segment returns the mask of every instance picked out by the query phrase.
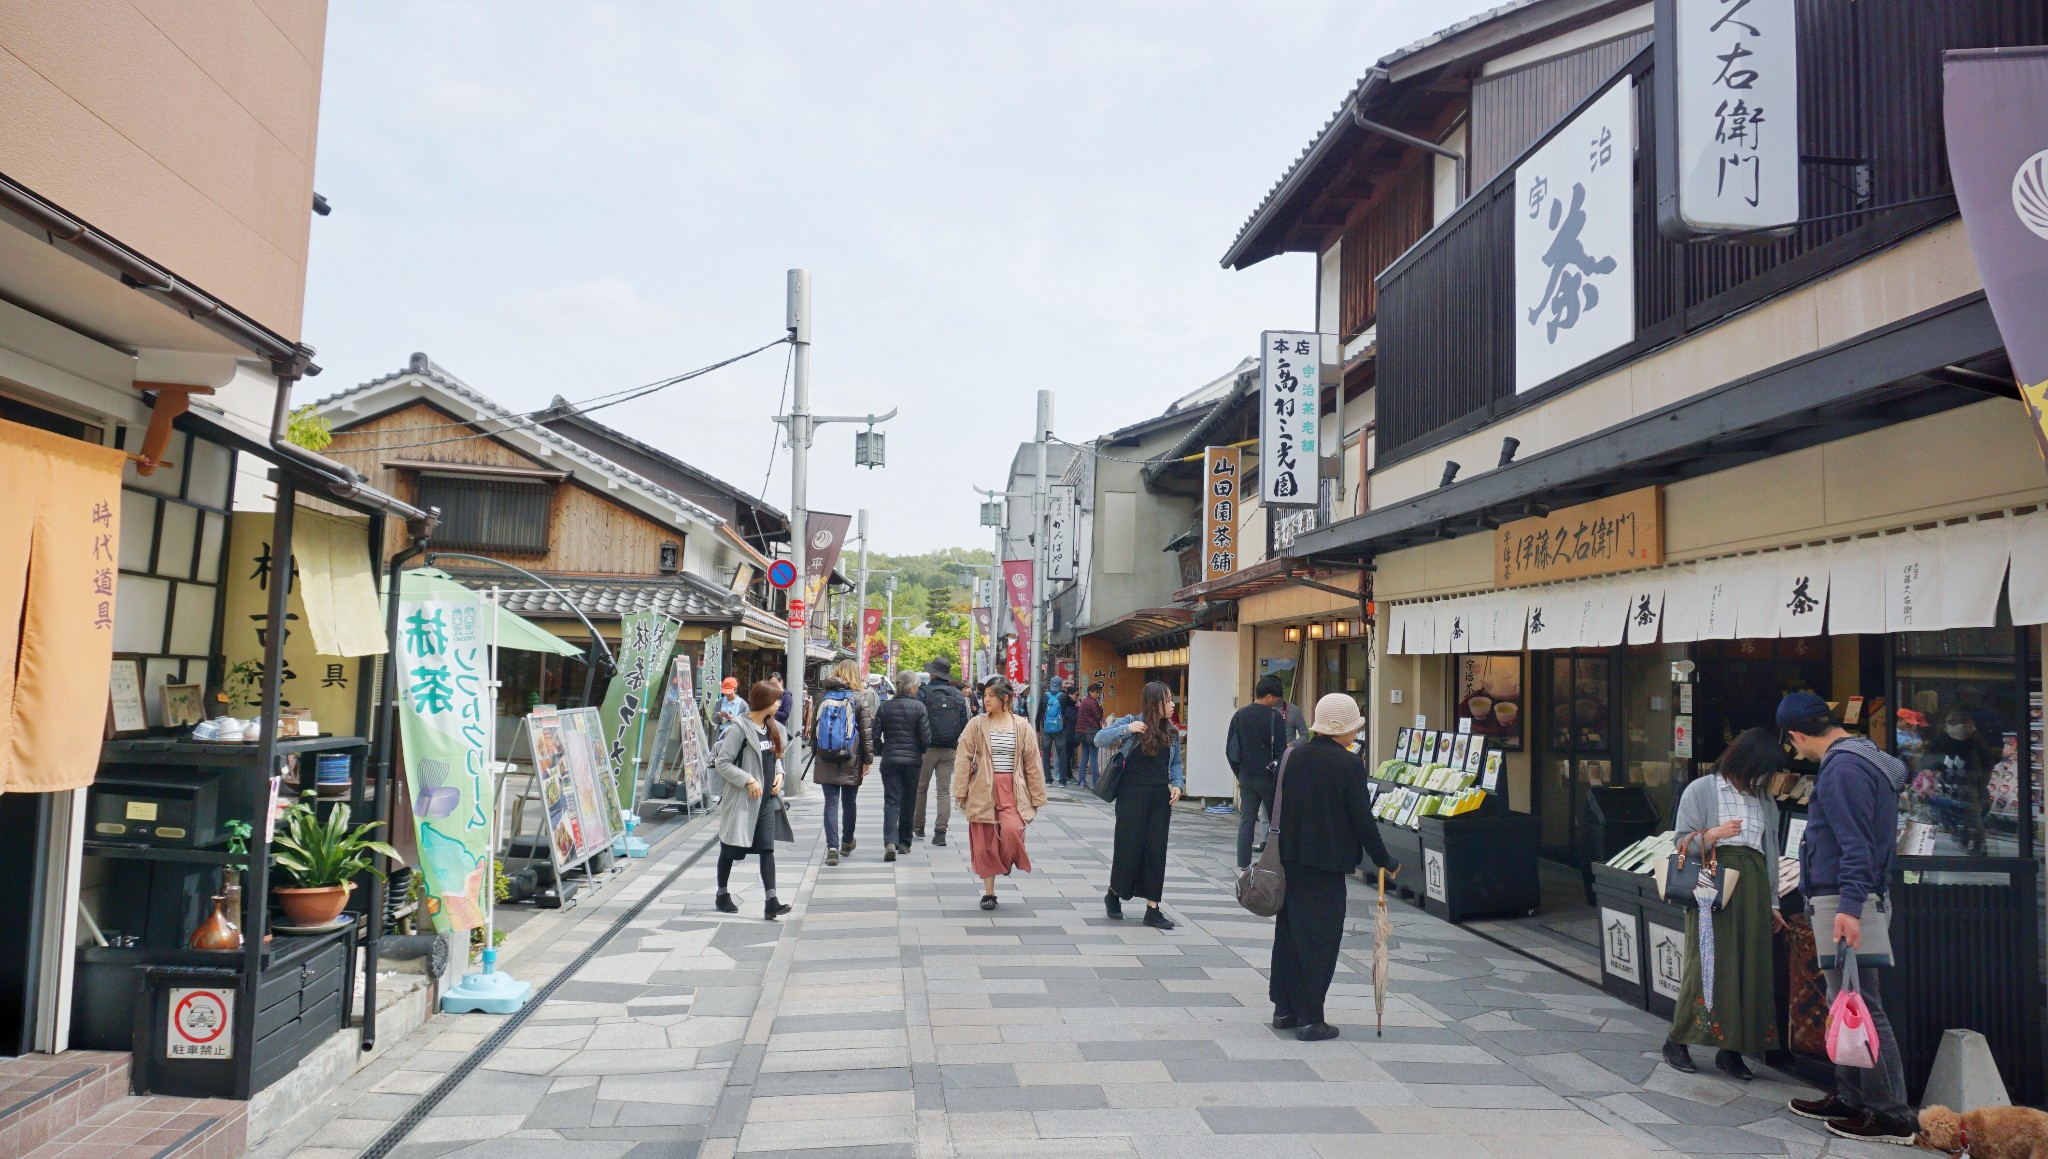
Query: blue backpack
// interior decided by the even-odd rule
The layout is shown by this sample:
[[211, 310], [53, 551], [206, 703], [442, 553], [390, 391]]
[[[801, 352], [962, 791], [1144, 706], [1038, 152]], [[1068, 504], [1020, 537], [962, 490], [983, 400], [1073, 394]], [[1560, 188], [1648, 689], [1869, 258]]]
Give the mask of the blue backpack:
[[858, 740], [854, 708], [849, 691], [837, 690], [826, 694], [819, 707], [814, 730], [814, 744], [819, 758], [842, 764], [849, 763], [855, 759]]
[[1048, 733], [1058, 733], [1064, 731], [1062, 697], [1060, 693], [1050, 693], [1047, 701], [1044, 719], [1044, 730]]

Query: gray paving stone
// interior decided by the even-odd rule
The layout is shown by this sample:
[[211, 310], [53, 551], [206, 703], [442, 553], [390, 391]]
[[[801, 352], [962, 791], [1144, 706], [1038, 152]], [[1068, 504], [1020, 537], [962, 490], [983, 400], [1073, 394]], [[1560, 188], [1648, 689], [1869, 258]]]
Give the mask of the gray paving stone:
[[849, 1094], [879, 1091], [913, 1090], [912, 1074], [908, 1067], [898, 1068], [870, 1068], [857, 1070], [761, 1073], [752, 1088], [756, 1097], [815, 1094]]
[[1194, 1039], [1183, 1040], [1093, 1041], [1080, 1043], [1081, 1057], [1087, 1061], [1119, 1061], [1223, 1059], [1227, 1056], [1216, 1041]]
[[1346, 1107], [1226, 1107], [1200, 1109], [1199, 1113], [1215, 1134], [1243, 1135], [1334, 1134], [1350, 1135], [1375, 1133], [1376, 1129], [1359, 1111]]
[[1075, 1111], [1105, 1108], [1108, 1104], [1101, 1087], [1094, 1085], [1048, 1085], [1028, 1087], [1011, 1087], [949, 1088], [944, 1091], [946, 1108], [951, 1113], [1013, 1111]]
[[1175, 1082], [1188, 1083], [1227, 1082], [1322, 1082], [1322, 1078], [1306, 1062], [1296, 1059], [1170, 1059], [1166, 1065]]

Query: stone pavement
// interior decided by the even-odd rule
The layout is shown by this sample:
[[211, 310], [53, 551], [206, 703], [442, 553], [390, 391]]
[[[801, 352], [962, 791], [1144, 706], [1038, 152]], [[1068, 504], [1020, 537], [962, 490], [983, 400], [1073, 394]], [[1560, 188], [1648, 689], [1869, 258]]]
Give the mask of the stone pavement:
[[[997, 912], [980, 912], [963, 841], [884, 864], [878, 846], [880, 792], [864, 792], [861, 847], [838, 868], [823, 867], [816, 795], [793, 806], [799, 843], [781, 856], [784, 898], [797, 908], [779, 925], [759, 920], [760, 890], [750, 862], [735, 868], [741, 915], [712, 910], [714, 855], [702, 858], [596, 955], [390, 1153], [400, 1159], [652, 1159], [676, 1156], [1120, 1156], [1432, 1159], [1618, 1159], [1642, 1155], [1903, 1156], [1904, 1150], [1839, 1142], [1781, 1110], [1802, 1089], [1775, 1077], [1744, 1086], [1657, 1065], [1665, 1026], [1570, 977], [1397, 902], [1385, 1036], [1373, 1035], [1371, 895], [1354, 883], [1346, 952], [1330, 1005], [1344, 1037], [1315, 1044], [1270, 1029], [1265, 977], [1272, 925], [1237, 908], [1229, 893], [1235, 818], [1177, 811], [1166, 908], [1182, 925], [1169, 933], [1106, 919], [1100, 905], [1112, 819], [1100, 802], [1059, 792], [1028, 833], [1035, 873], [1002, 881]], [[442, 1016], [257, 1152], [267, 1159], [352, 1159], [503, 1022], [487, 1016]], [[712, 833], [700, 826], [661, 847], [653, 864], [512, 963], [521, 978], [545, 983]]]

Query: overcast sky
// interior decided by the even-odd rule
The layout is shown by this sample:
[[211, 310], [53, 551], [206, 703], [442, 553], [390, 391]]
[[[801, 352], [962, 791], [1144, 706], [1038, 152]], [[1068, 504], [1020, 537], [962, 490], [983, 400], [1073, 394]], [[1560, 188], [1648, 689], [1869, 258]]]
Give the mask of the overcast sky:
[[[515, 3], [508, 0], [347, 0], [330, 6], [316, 187], [336, 208], [314, 224], [305, 331], [326, 370], [310, 387], [322, 396], [401, 367], [416, 349], [515, 410], [596, 396], [722, 360], [783, 335], [785, 269], [806, 266], [814, 275], [813, 409], [822, 414], [903, 410], [889, 430], [886, 470], [854, 469], [851, 428], [825, 427], [812, 453], [812, 507], [872, 511], [875, 549], [902, 552], [985, 544], [970, 484], [997, 486], [1019, 441], [1029, 437], [1036, 389], [1056, 391], [1056, 433], [1075, 442], [1148, 416], [1252, 352], [1259, 329], [1313, 326], [1312, 259], [1292, 254], [1237, 273], [1216, 264], [1246, 217], [1374, 59], [1486, 6], [1478, 0], [1365, 0], [962, 3]], [[759, 494], [787, 359], [781, 346], [745, 363], [594, 416]], [[765, 495], [778, 509], [790, 506], [787, 450], [780, 452]]]

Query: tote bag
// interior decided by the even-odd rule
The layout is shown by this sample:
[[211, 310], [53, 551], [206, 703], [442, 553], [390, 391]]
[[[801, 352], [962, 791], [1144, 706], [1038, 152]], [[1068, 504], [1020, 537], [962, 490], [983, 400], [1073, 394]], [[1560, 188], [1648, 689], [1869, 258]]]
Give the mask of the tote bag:
[[1265, 846], [1257, 862], [1242, 871], [1236, 885], [1236, 897], [1241, 906], [1251, 913], [1263, 917], [1275, 917], [1284, 904], [1286, 888], [1285, 871], [1280, 859], [1279, 824], [1284, 798], [1284, 773], [1287, 762], [1294, 750], [1290, 747], [1281, 760], [1276, 779], [1276, 789]]
[[1831, 1006], [1825, 1028], [1825, 1040], [1828, 1056], [1835, 1065], [1858, 1068], [1875, 1068], [1882, 1047], [1869, 1010], [1860, 993], [1859, 973], [1854, 949], [1843, 943], [1837, 946], [1837, 959], [1843, 963], [1841, 988]]

